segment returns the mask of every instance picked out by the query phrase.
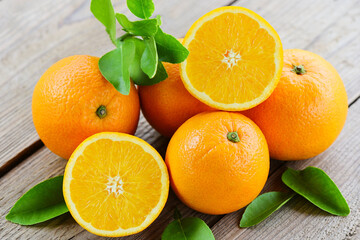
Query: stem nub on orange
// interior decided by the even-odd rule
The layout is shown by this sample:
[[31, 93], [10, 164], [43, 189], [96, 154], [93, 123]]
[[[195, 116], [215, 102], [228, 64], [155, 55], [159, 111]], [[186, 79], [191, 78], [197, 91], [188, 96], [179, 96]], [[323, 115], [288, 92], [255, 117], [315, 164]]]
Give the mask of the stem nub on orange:
[[197, 115], [186, 121], [175, 133], [171, 139], [166, 154], [166, 162], [169, 171], [171, 186], [180, 200], [190, 207], [200, 212], [210, 214], [226, 214], [237, 210], [245, 206], [255, 199], [262, 189], [267, 179], [269, 168], [269, 154], [266, 141], [260, 129], [248, 118], [238, 113], [218, 112], [205, 112]]
[[273, 93], [265, 102], [254, 108], [243, 112], [247, 116], [251, 118], [262, 130], [267, 140], [271, 157], [280, 160], [300, 160], [310, 158], [315, 156], [326, 150], [335, 140], [343, 128], [346, 119], [348, 107], [347, 102], [347, 97], [344, 85], [339, 75], [333, 66], [320, 56], [305, 50], [293, 49], [284, 51], [284, 66], [281, 78], [277, 87]]
[[53, 65], [45, 72], [36, 85], [33, 93], [32, 106], [33, 121], [36, 129], [41, 139], [48, 148], [56, 154], [66, 159], [68, 159], [77, 146], [88, 137], [96, 133], [106, 131], [113, 131], [134, 134], [137, 127], [140, 109], [138, 94], [134, 84], [131, 83], [131, 89], [129, 95], [125, 96], [118, 92], [101, 74], [98, 67], [99, 58], [85, 55], [78, 55], [64, 58]]
[[185, 86], [192, 95], [201, 101], [214, 108], [231, 111], [238, 111], [251, 108], [259, 104], [270, 96], [277, 84], [281, 74], [283, 62], [283, 53], [281, 41], [275, 30], [259, 15], [245, 8], [230, 6], [216, 9], [206, 14], [194, 23], [184, 38], [184, 46], [188, 48], [190, 53], [188, 57], [181, 65], [181, 76]]

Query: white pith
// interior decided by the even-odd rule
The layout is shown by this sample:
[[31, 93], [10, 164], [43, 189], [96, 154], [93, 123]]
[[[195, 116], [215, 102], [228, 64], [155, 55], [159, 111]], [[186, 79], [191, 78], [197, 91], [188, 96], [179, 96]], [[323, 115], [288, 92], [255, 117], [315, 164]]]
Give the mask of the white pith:
[[[275, 70], [274, 77], [280, 78], [282, 67], [282, 57], [283, 53], [280, 39], [275, 30], [265, 20], [261, 21], [253, 17], [256, 16], [261, 17], [257, 14], [247, 9], [240, 7], [223, 7], [210, 12], [205, 15], [198, 20], [194, 24], [189, 31], [191, 33], [185, 37], [184, 44], [185, 47], [188, 47], [190, 43], [195, 37], [196, 33], [201, 26], [208, 21], [212, 20], [218, 16], [227, 12], [230, 13], [241, 13], [257, 21], [259, 25], [259, 28], [265, 29], [273, 38], [279, 40], [275, 42], [276, 46], [275, 47], [276, 51], [274, 52]], [[238, 111], [245, 110], [249, 108], [249, 106], [255, 106], [259, 104], [265, 100], [272, 93], [271, 89], [273, 90], [278, 81], [274, 81], [266, 87], [260, 95], [256, 98], [248, 102], [244, 103], [224, 103], [218, 102], [214, 100], [204, 91], [200, 91], [193, 86], [186, 72], [187, 64], [187, 60], [181, 63], [181, 76], [184, 84], [188, 91], [195, 97], [206, 104], [217, 109], [231, 111]]]
[[241, 55], [239, 53], [235, 52], [231, 49], [230, 50], [226, 50], [226, 52], [224, 54], [224, 58], [222, 60], [223, 63], [227, 64], [228, 68], [228, 69], [233, 67], [237, 64], [240, 59], [241, 61]]
[[124, 183], [120, 177], [121, 176], [117, 176], [113, 177], [108, 177], [108, 182], [105, 189], [109, 194], [109, 195], [113, 194], [116, 198], [120, 195], [124, 193], [123, 185]]
[[[102, 132], [104, 133], [96, 134], [89, 138], [85, 142], [81, 143], [70, 158], [65, 170], [63, 187], [64, 189], [64, 198], [72, 216], [81, 226], [90, 232], [102, 236], [127, 236], [138, 232], [142, 230], [152, 223], [160, 213], [166, 202], [169, 188], [167, 169], [163, 159], [157, 151], [144, 141], [131, 135], [107, 132]], [[157, 204], [151, 211], [140, 226], [124, 229], [120, 228], [114, 231], [102, 230], [95, 228], [90, 222], [86, 222], [75, 209], [77, 208], [71, 198], [70, 190], [70, 185], [72, 178], [72, 173], [74, 167], [77, 159], [80, 157], [85, 148], [96, 141], [104, 138], [104, 136], [114, 141], [128, 141], [140, 145], [143, 149], [146, 152], [153, 156], [162, 172], [167, 174], [162, 174], [161, 179], [162, 190], [161, 195]], [[115, 189], [120, 189], [121, 178], [114, 178], [118, 185]], [[68, 177], [69, 173], [71, 177]]]

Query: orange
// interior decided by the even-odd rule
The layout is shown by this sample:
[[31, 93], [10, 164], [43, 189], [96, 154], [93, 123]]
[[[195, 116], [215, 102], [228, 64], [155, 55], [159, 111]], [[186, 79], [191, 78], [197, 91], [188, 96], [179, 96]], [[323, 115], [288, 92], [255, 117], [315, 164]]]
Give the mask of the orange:
[[65, 170], [63, 186], [64, 197], [69, 210], [74, 219], [87, 230], [97, 235], [114, 237], [125, 236], [142, 231], [154, 221], [162, 210], [167, 200], [169, 188], [169, 179], [165, 163], [157, 151], [144, 141], [131, 135], [119, 133], [102, 132], [88, 138], [77, 147], [68, 162]]
[[339, 75], [331, 64], [321, 57], [313, 53], [304, 50], [294, 49], [284, 51], [284, 66], [282, 76], [277, 87], [271, 96], [265, 102], [254, 108], [243, 113], [249, 117], [261, 128], [267, 140], [271, 157], [280, 160], [298, 160], [310, 158], [315, 156], [326, 150], [335, 140], [343, 128], [346, 118], [348, 109], [346, 92], [342, 81]]
[[193, 209], [206, 214], [226, 214], [237, 210], [245, 206], [255, 199], [262, 189], [267, 179], [269, 168], [269, 154], [266, 141], [260, 129], [248, 118], [238, 113], [218, 112], [205, 112], [194, 116], [185, 122], [175, 133], [171, 139], [166, 152], [166, 162], [169, 171], [172, 188], [181, 201]]
[[95, 133], [106, 131], [113, 131], [134, 134], [138, 123], [140, 107], [137, 90], [133, 84], [131, 84], [130, 94], [126, 96], [119, 93], [101, 74], [98, 67], [99, 58], [85, 55], [78, 55], [64, 58], [53, 65], [45, 72], [36, 85], [33, 93], [32, 106], [33, 121], [36, 129], [41, 139], [48, 148], [56, 154], [66, 159], [68, 159], [77, 146], [84, 140]]
[[164, 66], [168, 74], [168, 78], [162, 82], [149, 86], [140, 86], [138, 87], [141, 104], [141, 108], [142, 112], [149, 123], [154, 128], [161, 134], [167, 137], [171, 137], [174, 133], [186, 120], [200, 112], [211, 110], [212, 108], [204, 104], [192, 96], [185, 88], [181, 80], [179, 72], [179, 64], [172, 64], [163, 62]]
[[245, 8], [232, 6], [218, 8], [206, 14], [194, 23], [184, 38], [184, 45], [190, 52], [189, 56], [181, 65], [181, 76], [185, 86], [192, 95], [201, 101], [212, 107], [223, 110], [236, 111], [248, 109], [258, 105], [270, 96], [277, 84], [280, 77], [283, 63], [283, 53], [281, 41], [275, 30], [260, 16]]

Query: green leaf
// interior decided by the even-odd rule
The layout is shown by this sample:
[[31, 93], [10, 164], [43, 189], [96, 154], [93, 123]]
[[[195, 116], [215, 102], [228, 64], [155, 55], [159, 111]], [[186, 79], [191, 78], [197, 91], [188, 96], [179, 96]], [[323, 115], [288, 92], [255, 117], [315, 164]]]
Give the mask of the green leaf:
[[249, 227], [257, 224], [261, 222], [286, 203], [295, 195], [295, 193], [275, 192], [269, 192], [263, 194], [259, 196], [254, 200], [247, 206], [240, 222], [240, 227]]
[[162, 81], [168, 78], [168, 74], [167, 74], [166, 70], [161, 61], [159, 61], [158, 64], [155, 76], [152, 78], [147, 82], [141, 85], [153, 85]]
[[175, 210], [174, 216], [175, 220], [168, 225], [164, 231], [161, 238], [163, 240], [215, 240], [215, 239], [210, 229], [202, 219], [192, 217], [180, 219], [181, 216], [179, 212]]
[[155, 42], [154, 37], [144, 38], [145, 49], [141, 58], [141, 69], [150, 77], [148, 78], [152, 78], [155, 76], [158, 64], [158, 56]]
[[15, 204], [7, 215], [6, 219], [11, 222], [23, 225], [31, 225], [45, 221], [53, 218], [68, 212], [68, 209], [65, 203], [62, 191], [63, 176], [58, 176], [53, 178], [46, 180], [38, 184], [25, 193]]
[[130, 70], [129, 72], [130, 65], [131, 61], [132, 62], [135, 50], [135, 46], [133, 42], [126, 39], [124, 41], [120, 41], [118, 47], [114, 50], [109, 52], [100, 58], [99, 63], [99, 68], [104, 78], [108, 80], [118, 91], [124, 95], [128, 95], [130, 91]]
[[141, 82], [140, 84], [137, 85], [153, 85], [162, 81], [168, 78], [168, 76], [166, 70], [163, 65], [161, 61], [159, 61], [158, 64], [155, 76], [154, 77], [150, 79], [146, 79], [145, 82]]
[[162, 62], [159, 61], [158, 64], [155, 76], [151, 79], [142, 71], [141, 66], [141, 58], [143, 54], [145, 47], [144, 41], [136, 38], [131, 38], [131, 41], [133, 41], [135, 45], [135, 52], [133, 60], [131, 64], [130, 65], [130, 76], [134, 83], [138, 85], [152, 85], [162, 81], [165, 80], [168, 76]]
[[133, 22], [129, 21], [127, 17], [123, 14], [116, 13], [116, 18], [120, 24], [123, 28], [123, 30], [133, 35], [140, 36], [150, 37], [155, 35], [157, 31], [158, 27], [158, 21], [155, 19], [149, 19], [138, 21]]
[[115, 44], [116, 40], [116, 23], [114, 10], [112, 5], [111, 0], [92, 0], [91, 2], [90, 9], [94, 16], [105, 26], [106, 30], [110, 37], [111, 41]]
[[136, 16], [143, 19], [148, 19], [153, 13], [155, 8], [154, 4], [152, 0], [127, 0], [127, 5], [130, 11]]
[[334, 182], [330, 178], [324, 171], [318, 168], [314, 167], [307, 167], [306, 169], [299, 171], [289, 168], [284, 172], [282, 176], [282, 180], [286, 185], [299, 194], [321, 209], [335, 215], [345, 216], [349, 214], [350, 212], [349, 206]]
[[184, 61], [187, 57], [189, 55], [189, 51], [174, 37], [170, 35], [165, 33], [159, 28], [155, 36], [155, 39], [158, 53], [160, 61], [172, 63], [180, 63]]
[[162, 24], [161, 16], [159, 15], [156, 16], [157, 24], [159, 26], [163, 25]]
[[134, 83], [140, 85], [145, 82], [150, 78], [142, 71], [141, 66], [141, 58], [145, 49], [145, 45], [143, 41], [137, 38], [133, 38], [129, 39], [129, 41], [133, 41], [135, 48], [133, 60], [130, 65], [130, 76]]

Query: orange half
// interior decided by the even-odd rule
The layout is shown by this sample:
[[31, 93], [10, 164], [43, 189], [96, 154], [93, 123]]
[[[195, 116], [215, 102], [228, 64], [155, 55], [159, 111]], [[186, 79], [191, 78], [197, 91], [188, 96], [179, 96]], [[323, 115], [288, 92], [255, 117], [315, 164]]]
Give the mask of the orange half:
[[209, 106], [222, 110], [237, 111], [248, 109], [254, 107], [268, 98], [276, 86], [281, 76], [283, 61], [283, 51], [280, 39], [273, 27], [260, 16], [252, 11], [241, 7], [230, 6], [216, 9], [203, 16], [194, 23], [184, 38], [184, 45], [190, 52], [189, 56], [181, 65], [181, 76], [185, 86], [192, 95]]
[[155, 220], [162, 210], [167, 200], [169, 188], [169, 179], [166, 166], [162, 158], [157, 151], [144, 141], [131, 135], [120, 133], [105, 133], [94, 134], [80, 144], [70, 158], [65, 170], [63, 188], [64, 197], [72, 217], [84, 228], [95, 235], [116, 237], [134, 234], [143, 230]]

